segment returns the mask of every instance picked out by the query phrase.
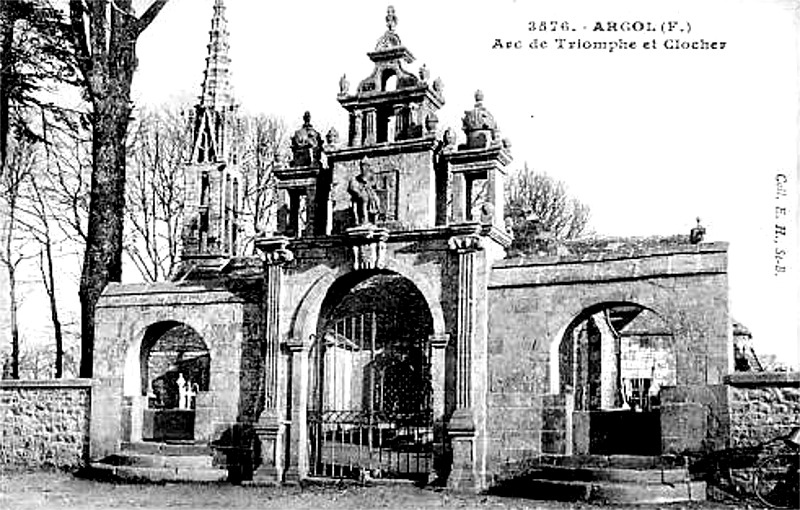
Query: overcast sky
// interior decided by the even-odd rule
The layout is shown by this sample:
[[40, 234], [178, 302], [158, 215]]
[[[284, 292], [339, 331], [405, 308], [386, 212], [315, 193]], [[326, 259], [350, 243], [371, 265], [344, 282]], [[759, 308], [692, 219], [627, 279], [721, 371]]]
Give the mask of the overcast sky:
[[[396, 0], [397, 33], [416, 58], [412, 71], [425, 62], [433, 77], [441, 77], [447, 103], [440, 116], [441, 124], [460, 128], [460, 117], [473, 103], [473, 91], [480, 88], [504, 135], [510, 138], [516, 167], [525, 162], [566, 182], [571, 192], [591, 207], [593, 227], [598, 234], [631, 236], [687, 233], [700, 215], [711, 240], [730, 241], [730, 275], [733, 315], [753, 331], [761, 351], [780, 353], [784, 359], [797, 359], [797, 152], [798, 76], [796, 2], [759, 0], [693, 1], [438, 1]], [[367, 55], [385, 30], [386, 3], [365, 0], [284, 2], [253, 0], [226, 0], [235, 93], [244, 110], [281, 116], [295, 130], [304, 111], [310, 109], [315, 126], [324, 133], [331, 126], [346, 134], [346, 113], [336, 102], [339, 77], [345, 73], [353, 87], [373, 69]], [[134, 85], [137, 104], [155, 104], [195, 98], [200, 90], [213, 0], [172, 0], [138, 43], [140, 65]], [[788, 174], [787, 190], [792, 200], [788, 240], [782, 244], [793, 262], [784, 276], [774, 276], [773, 236], [775, 217], [776, 174]], [[555, 48], [558, 39], [637, 42], [637, 49], [610, 51]], [[651, 22], [658, 32], [593, 32], [595, 22]], [[666, 40], [725, 42], [725, 49], [670, 50], [663, 47]], [[574, 32], [529, 32], [530, 21], [567, 21]], [[496, 41], [521, 41], [525, 49], [492, 49]], [[676, 21], [681, 32], [661, 33], [662, 22]], [[549, 41], [548, 49], [533, 50], [526, 48], [533, 39]], [[642, 49], [642, 43], [656, 39], [656, 49]]]

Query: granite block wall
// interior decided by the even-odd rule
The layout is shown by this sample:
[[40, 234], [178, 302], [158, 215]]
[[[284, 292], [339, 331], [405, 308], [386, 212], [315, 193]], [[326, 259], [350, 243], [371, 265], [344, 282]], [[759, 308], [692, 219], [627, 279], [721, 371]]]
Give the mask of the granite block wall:
[[15, 469], [59, 468], [68, 469], [80, 467], [88, 460], [89, 426], [92, 384], [90, 380], [54, 380], [50, 381], [0, 381], [0, 470]]

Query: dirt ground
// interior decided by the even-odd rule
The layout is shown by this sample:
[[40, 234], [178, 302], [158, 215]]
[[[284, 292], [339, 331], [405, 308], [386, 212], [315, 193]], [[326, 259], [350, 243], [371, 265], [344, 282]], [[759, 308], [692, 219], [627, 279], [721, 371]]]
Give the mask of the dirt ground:
[[[406, 485], [379, 485], [369, 487], [350, 485], [267, 487], [243, 487], [226, 484], [172, 484], [160, 485], [118, 484], [81, 479], [62, 472], [0, 472], [0, 510], [50, 509], [162, 509], [167, 508], [236, 510], [241, 509], [277, 510], [372, 509], [488, 509], [492, 510], [553, 509], [634, 508], [537, 501], [496, 496], [464, 495]], [[700, 504], [660, 505], [641, 506], [650, 509], [723, 509], [748, 508], [743, 504], [729, 505], [708, 502]]]

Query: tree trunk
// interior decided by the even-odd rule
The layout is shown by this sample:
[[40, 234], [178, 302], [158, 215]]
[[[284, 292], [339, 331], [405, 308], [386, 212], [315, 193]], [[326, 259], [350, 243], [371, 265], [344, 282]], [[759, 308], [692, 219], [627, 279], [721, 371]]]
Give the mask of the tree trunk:
[[130, 111], [127, 97], [111, 96], [95, 100], [95, 120], [93, 128], [93, 165], [88, 226], [88, 236], [80, 286], [81, 315], [82, 323], [81, 359], [80, 376], [88, 378], [93, 375], [93, 356], [95, 325], [95, 308], [101, 294], [108, 283], [121, 281], [122, 266], [123, 214], [125, 203], [125, 138]]
[[16, 287], [15, 268], [10, 263], [8, 267], [9, 289], [10, 321], [12, 346], [11, 359], [11, 379], [19, 379], [19, 364], [20, 354], [19, 331], [17, 312], [18, 306], [16, 292]]
[[17, 318], [18, 307], [16, 289], [16, 264], [14, 260], [13, 240], [16, 217], [16, 203], [18, 188], [8, 190], [10, 201], [8, 205], [8, 220], [5, 225], [5, 242], [3, 258], [7, 271], [9, 295], [9, 309], [12, 347], [11, 358], [11, 379], [19, 379], [19, 359], [20, 355], [18, 317]]
[[54, 272], [54, 263], [52, 249], [52, 244], [49, 233], [49, 228], [45, 225], [46, 233], [44, 241], [44, 250], [40, 252], [40, 270], [44, 286], [48, 295], [51, 315], [51, 321], [53, 325], [55, 345], [55, 355], [54, 374], [56, 379], [63, 378], [63, 336], [62, 327], [58, 311]]
[[0, 72], [0, 106], [0, 176], [4, 170], [7, 153], [7, 142], [9, 130], [9, 116], [10, 93], [8, 81], [6, 77], [11, 66], [13, 59], [11, 52], [13, 42], [14, 26], [10, 0], [0, 0]]

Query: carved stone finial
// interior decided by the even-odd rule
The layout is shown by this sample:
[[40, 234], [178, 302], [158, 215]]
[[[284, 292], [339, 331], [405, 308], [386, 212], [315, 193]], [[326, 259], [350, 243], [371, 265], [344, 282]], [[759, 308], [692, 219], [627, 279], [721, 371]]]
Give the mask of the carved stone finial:
[[398, 19], [395, 13], [395, 10], [393, 6], [388, 6], [387, 11], [386, 20], [386, 24], [389, 31], [393, 31], [397, 25]]
[[326, 141], [328, 145], [336, 145], [339, 141], [339, 135], [337, 130], [333, 127], [332, 126], [328, 132], [327, 131], [326, 137]]
[[444, 86], [442, 81], [440, 78], [436, 78], [434, 81], [433, 85], [433, 89], [438, 93], [441, 95], [443, 92]]
[[456, 143], [456, 134], [452, 128], [447, 128], [444, 133], [443, 138], [443, 144], [445, 148], [451, 148], [455, 147]]
[[705, 236], [706, 230], [701, 224], [701, 220], [698, 216], [696, 219], [697, 224], [690, 232], [690, 242], [693, 244], [698, 244], [702, 242]]
[[493, 116], [483, 105], [484, 93], [480, 90], [475, 91], [475, 106], [470, 110], [466, 111], [462, 120], [463, 124], [463, 129], [467, 137], [467, 147], [471, 149], [474, 148], [481, 148], [496, 143], [500, 143], [498, 126]]
[[430, 73], [425, 64], [424, 64], [420, 67], [419, 72], [419, 76], [422, 81], [427, 81], [430, 77]]

